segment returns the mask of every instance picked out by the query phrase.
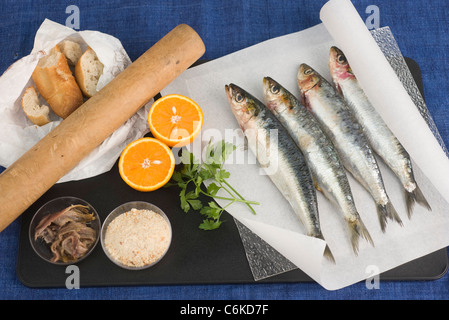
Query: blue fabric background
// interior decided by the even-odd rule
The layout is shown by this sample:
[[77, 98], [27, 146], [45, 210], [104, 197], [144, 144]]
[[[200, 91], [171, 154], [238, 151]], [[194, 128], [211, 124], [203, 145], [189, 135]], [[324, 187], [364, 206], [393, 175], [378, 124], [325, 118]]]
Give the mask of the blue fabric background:
[[[112, 35], [120, 39], [131, 58], [135, 59], [178, 24], [185, 23], [193, 27], [204, 40], [206, 47], [205, 59], [214, 59], [271, 38], [302, 30], [320, 23], [319, 11], [325, 0], [252, 0], [202, 1], [198, 0], [122, 1], [85, 1], [1, 0], [0, 5], [0, 73], [4, 72], [8, 66], [31, 51], [36, 30], [46, 17], [64, 25], [68, 15], [65, 8], [70, 5], [77, 5], [80, 10], [80, 29], [98, 30]], [[379, 290], [368, 290], [362, 282], [337, 291], [328, 292], [316, 283], [281, 284], [213, 285], [83, 288], [78, 290], [56, 289], [30, 289], [20, 283], [15, 272], [20, 222], [19, 218], [0, 234], [0, 299], [445, 299], [449, 297], [449, 275], [433, 281], [382, 282]], [[377, 5], [380, 10], [380, 26], [390, 26], [403, 54], [417, 61], [422, 70], [426, 103], [445, 142], [449, 147], [449, 97], [448, 93], [449, 59], [448, 47], [449, 39], [449, 4], [446, 0], [412, 1], [376, 0], [352, 0], [363, 19], [369, 17], [365, 12], [367, 5]]]

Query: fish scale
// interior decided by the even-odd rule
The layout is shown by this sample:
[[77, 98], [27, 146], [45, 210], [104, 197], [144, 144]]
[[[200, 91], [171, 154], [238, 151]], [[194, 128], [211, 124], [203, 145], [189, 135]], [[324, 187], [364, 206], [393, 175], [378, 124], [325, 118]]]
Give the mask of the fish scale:
[[387, 220], [390, 219], [402, 225], [402, 222], [393, 205], [385, 189], [382, 176], [375, 157], [361, 126], [344, 100], [329, 82], [312, 68], [306, 64], [301, 64], [298, 71], [297, 78], [298, 86], [302, 96], [302, 100], [308, 107], [318, 121], [325, 132], [330, 138], [337, 150], [341, 160], [344, 166], [365, 189], [370, 193], [376, 204], [377, 212], [381, 230], [385, 232]]
[[373, 241], [369, 233], [361, 219], [356, 208], [349, 182], [346, 175], [346, 171], [340, 161], [337, 151], [330, 140], [323, 131], [314, 117], [299, 101], [295, 96], [273, 79], [266, 76], [263, 80], [265, 102], [270, 111], [278, 118], [303, 153], [314, 178], [319, 188], [330, 202], [339, 209], [347, 223], [352, 247], [355, 254], [358, 254], [359, 244], [359, 238], [362, 237], [373, 245]]
[[377, 112], [368, 99], [353, 73], [347, 60], [343, 52], [336, 47], [331, 47], [329, 55], [329, 70], [333, 81], [357, 119], [364, 129], [368, 140], [372, 148], [376, 152], [399, 179], [403, 186], [404, 190], [407, 208], [407, 214], [410, 219], [415, 202], [419, 203], [431, 211], [430, 206], [425, 198], [414, 177], [411, 160], [407, 152]]
[[[224, 86], [231, 109], [247, 140], [249, 149], [254, 153], [259, 163], [274, 184], [289, 203], [300, 221], [305, 228], [308, 236], [314, 237], [324, 240], [320, 225], [316, 191], [310, 171], [301, 152], [279, 121], [267, 108], [263, 103], [241, 88], [234, 84]], [[323, 255], [332, 262], [336, 261], [327, 244]]]

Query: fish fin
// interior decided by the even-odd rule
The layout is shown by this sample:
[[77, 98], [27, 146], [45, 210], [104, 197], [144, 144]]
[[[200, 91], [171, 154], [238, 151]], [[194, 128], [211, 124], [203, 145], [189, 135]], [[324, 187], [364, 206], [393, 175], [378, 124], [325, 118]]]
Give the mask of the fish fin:
[[404, 226], [403, 225], [402, 221], [390, 200], [386, 205], [388, 213], [390, 218], [391, 219], [395, 221], [402, 226]]
[[[326, 244], [323, 256], [328, 259], [331, 262], [335, 264], [336, 262], [334, 257], [328, 245], [329, 244]], [[324, 236], [320, 234], [321, 235], [319, 235], [315, 237], [325, 241]]]
[[391, 202], [392, 201], [388, 201], [386, 205], [378, 204], [377, 207], [377, 211], [379, 220], [381, 227], [382, 232], [386, 232], [385, 231], [387, 220], [387, 218], [394, 220], [402, 226], [403, 224], [397, 212]]
[[430, 205], [426, 199], [420, 188], [419, 189], [418, 185], [417, 185], [414, 191], [415, 199], [416, 197], [416, 202], [427, 208], [430, 212], [432, 209]]
[[328, 245], [326, 243], [326, 246], [324, 252], [324, 256], [331, 262], [335, 264], [336, 262], [334, 257]]
[[387, 221], [387, 217], [386, 206], [378, 204], [377, 207], [377, 211], [378, 217], [382, 232], [385, 232], [386, 225]]
[[318, 191], [323, 193], [323, 189], [320, 186], [318, 180], [314, 177], [312, 177], [313, 182], [316, 189]]
[[405, 194], [407, 209], [407, 213], [409, 220], [411, 217], [412, 213], [415, 203], [416, 202], [420, 204], [424, 207], [428, 209], [430, 211], [432, 210], [424, 195], [418, 186], [417, 184], [416, 187], [412, 192], [410, 192], [405, 189]]
[[312, 110], [310, 103], [306, 97], [306, 94], [305, 93], [301, 93], [299, 101], [310, 113]]
[[339, 84], [337, 83], [335, 83], [335, 88], [337, 92], [341, 95], [343, 95], [343, 93], [341, 88]]
[[356, 255], [358, 255], [358, 250], [359, 238], [361, 237], [368, 241], [374, 248], [374, 243], [367, 229], [361, 219], [360, 218], [352, 221], [348, 221], [348, 227], [349, 225], [351, 243], [353, 250]]

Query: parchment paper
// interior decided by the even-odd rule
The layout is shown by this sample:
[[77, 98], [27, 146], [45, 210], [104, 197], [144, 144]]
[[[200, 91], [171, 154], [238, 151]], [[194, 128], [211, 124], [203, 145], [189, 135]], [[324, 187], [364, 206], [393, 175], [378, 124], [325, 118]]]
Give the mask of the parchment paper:
[[[21, 105], [21, 99], [25, 89], [34, 84], [31, 75], [39, 59], [58, 43], [66, 38], [79, 43], [83, 51], [89, 46], [95, 51], [99, 59], [104, 65], [104, 69], [97, 86], [98, 91], [128, 66], [131, 62], [120, 41], [116, 38], [100, 32], [87, 30], [79, 32], [50, 20], [46, 19], [36, 33], [34, 47], [29, 55], [20, 59], [7, 69], [0, 79], [0, 135], [0, 166], [7, 167], [13, 163], [24, 153], [59, 124], [63, 120], [50, 111], [51, 122], [41, 127], [32, 124], [23, 112]], [[109, 171], [126, 145], [132, 141], [143, 136], [148, 130], [147, 119], [146, 115], [152, 102], [151, 101], [141, 109], [61, 179], [57, 182], [85, 179]], [[48, 104], [42, 99], [43, 104]]]
[[[199, 103], [203, 110], [205, 118], [202, 134], [189, 148], [199, 156], [211, 137], [216, 141], [224, 139], [237, 145], [238, 149], [227, 163], [226, 168], [231, 174], [229, 181], [246, 199], [261, 202], [255, 209], [257, 214], [253, 215], [245, 205], [234, 204], [226, 209], [230, 214], [329, 291], [339, 289], [373, 276], [373, 271], [383, 272], [447, 246], [449, 242], [449, 191], [447, 179], [449, 170], [448, 159], [424, 120], [349, 0], [331, 0], [322, 8], [321, 17], [323, 23], [306, 30], [269, 40], [210, 62], [189, 69], [162, 91], [163, 95], [171, 93], [185, 94]], [[304, 235], [304, 230], [287, 202], [260, 168], [250, 151], [245, 150], [243, 136], [228, 104], [224, 89], [225, 84], [234, 83], [247, 90], [263, 102], [262, 81], [264, 76], [271, 76], [294, 94], [299, 93], [296, 83], [296, 75], [299, 65], [305, 61], [329, 80], [328, 62], [329, 48], [336, 44], [348, 55], [348, 59], [363, 87], [379, 112], [410, 153], [413, 161], [416, 179], [432, 208], [431, 213], [417, 204], [411, 220], [407, 218], [403, 189], [398, 180], [380, 160], [379, 163], [387, 191], [403, 222], [403, 227], [390, 220], [385, 233], [381, 232], [374, 203], [365, 190], [348, 174], [357, 208], [375, 243], [374, 248], [361, 239], [359, 256], [355, 256], [352, 252], [345, 224], [340, 213], [318, 192], [320, 216], [323, 234], [337, 261], [335, 265], [322, 258], [325, 242]], [[228, 203], [217, 201], [222, 207]]]

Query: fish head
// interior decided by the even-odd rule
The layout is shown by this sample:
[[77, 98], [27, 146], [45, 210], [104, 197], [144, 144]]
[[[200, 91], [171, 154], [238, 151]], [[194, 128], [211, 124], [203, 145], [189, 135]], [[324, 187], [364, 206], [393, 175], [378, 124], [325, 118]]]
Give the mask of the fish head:
[[251, 119], [256, 118], [260, 111], [260, 108], [255, 101], [253, 97], [244, 90], [238, 86], [232, 83], [228, 85], [225, 85], [225, 89], [229, 104], [233, 113], [243, 131], [248, 127], [249, 123]]
[[311, 67], [304, 63], [300, 65], [297, 75], [297, 81], [298, 87], [300, 91], [301, 97], [301, 102], [305, 105], [307, 105], [306, 100], [306, 93], [310, 90], [319, 85], [322, 80], [320, 75]]
[[301, 93], [304, 93], [316, 86], [321, 80], [321, 79], [318, 73], [311, 67], [304, 63], [300, 65], [297, 76], [297, 81], [299, 89], [300, 89]]
[[265, 102], [266, 106], [274, 113], [277, 114], [281, 113], [290, 109], [289, 107], [291, 104], [287, 93], [283, 87], [276, 81], [269, 77], [265, 77], [263, 80], [263, 90]]
[[337, 85], [340, 80], [342, 80], [349, 78], [354, 78], [354, 75], [346, 57], [342, 51], [338, 48], [334, 46], [330, 47], [329, 60], [329, 68], [330, 74], [333, 80]]

